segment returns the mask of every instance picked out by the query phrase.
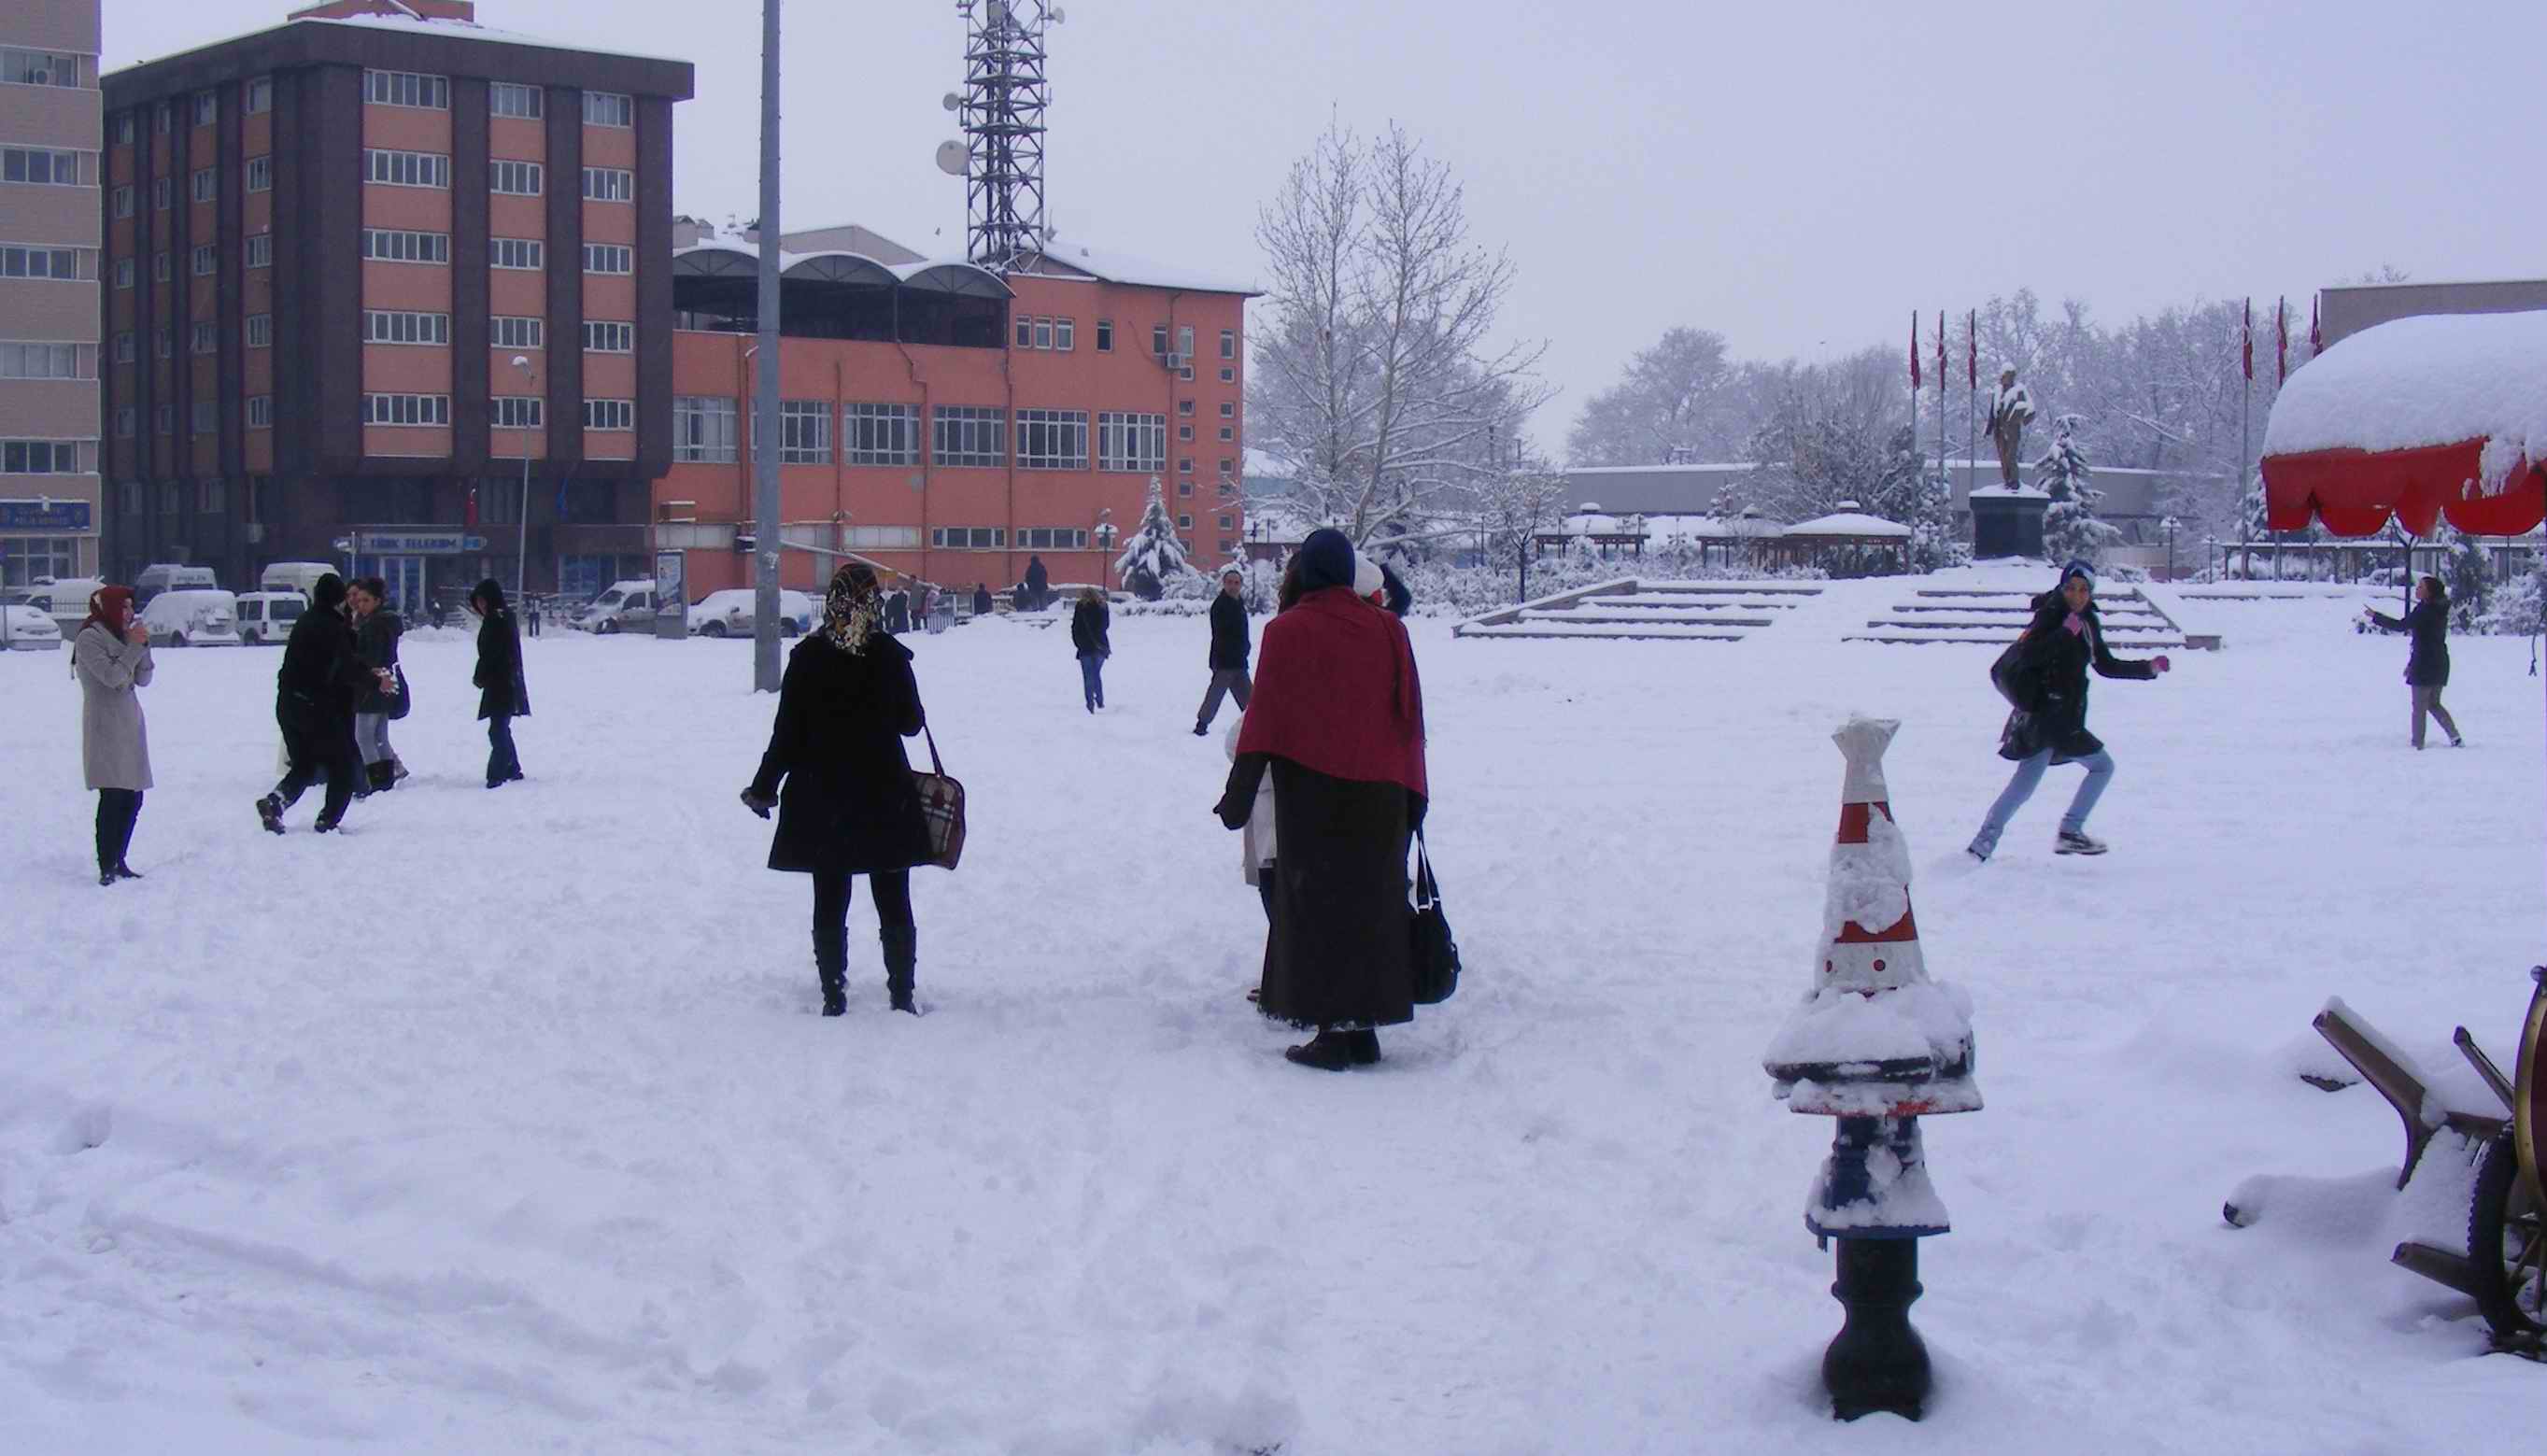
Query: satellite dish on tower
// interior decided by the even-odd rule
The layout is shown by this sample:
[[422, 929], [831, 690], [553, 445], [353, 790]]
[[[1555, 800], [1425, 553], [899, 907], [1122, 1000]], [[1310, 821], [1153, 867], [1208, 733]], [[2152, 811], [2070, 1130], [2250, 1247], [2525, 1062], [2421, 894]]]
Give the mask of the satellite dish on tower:
[[957, 93], [951, 91], [943, 95], [941, 103], [943, 109], [950, 113], [958, 111], [962, 104], [962, 97]]
[[985, 12], [988, 23], [995, 28], [1005, 25], [1010, 17], [1010, 8], [1006, 0], [987, 0]]
[[960, 177], [966, 174], [969, 161], [969, 154], [966, 145], [960, 141], [948, 140], [938, 146], [935, 155], [936, 165], [947, 174]]

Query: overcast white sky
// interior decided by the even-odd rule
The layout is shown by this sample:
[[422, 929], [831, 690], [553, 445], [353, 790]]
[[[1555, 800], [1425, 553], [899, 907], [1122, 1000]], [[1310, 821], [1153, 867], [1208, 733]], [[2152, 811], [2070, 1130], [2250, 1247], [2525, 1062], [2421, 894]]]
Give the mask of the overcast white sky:
[[[1611, 383], [1626, 356], [1677, 323], [1718, 329], [1743, 356], [1814, 358], [1903, 337], [1909, 309], [1961, 308], [2018, 287], [2086, 300], [2108, 320], [2194, 296], [2292, 295], [2389, 263], [2422, 279], [2547, 275], [2547, 191], [2534, 99], [2547, 37], [2543, 0], [2046, 0], [2042, 4], [1822, 0], [1730, 7], [1662, 0], [1387, 4], [1385, 0], [1073, 0], [1053, 42], [1049, 209], [1064, 236], [1256, 277], [1255, 209], [1333, 114], [1365, 130], [1403, 120], [1462, 173], [1476, 236], [1508, 246], [1521, 272], [1508, 331], [1550, 343], [1545, 374], [1564, 391], [1537, 425], [1553, 448], [1585, 396]], [[951, 0], [796, 0], [787, 7], [786, 225], [856, 220], [924, 250], [962, 251], [963, 188], [931, 163], [953, 127], [938, 98], [961, 81], [962, 27]], [[571, 43], [694, 60], [699, 98], [678, 109], [677, 210], [721, 219], [754, 212], [759, 8], [746, 0], [481, 0], [480, 21]], [[289, 0], [105, 0], [109, 69], [280, 22]]]

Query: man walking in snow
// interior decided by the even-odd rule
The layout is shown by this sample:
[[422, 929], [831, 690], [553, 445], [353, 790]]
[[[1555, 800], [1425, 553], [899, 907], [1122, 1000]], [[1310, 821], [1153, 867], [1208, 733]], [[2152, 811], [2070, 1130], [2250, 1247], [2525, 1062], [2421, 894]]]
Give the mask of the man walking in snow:
[[1193, 733], [1205, 736], [1225, 695], [1233, 698], [1243, 714], [1249, 706], [1252, 690], [1249, 666], [1251, 647], [1248, 635], [1247, 614], [1242, 596], [1244, 579], [1240, 570], [1233, 565], [1222, 572], [1221, 590], [1210, 608], [1211, 642], [1208, 660], [1210, 681]]
[[1986, 428], [1997, 449], [2004, 487], [2011, 490], [2020, 489], [2019, 467], [2023, 431], [2036, 413], [2029, 391], [2017, 382], [2017, 371], [2011, 366], [2002, 366], [1998, 386], [1989, 409]]

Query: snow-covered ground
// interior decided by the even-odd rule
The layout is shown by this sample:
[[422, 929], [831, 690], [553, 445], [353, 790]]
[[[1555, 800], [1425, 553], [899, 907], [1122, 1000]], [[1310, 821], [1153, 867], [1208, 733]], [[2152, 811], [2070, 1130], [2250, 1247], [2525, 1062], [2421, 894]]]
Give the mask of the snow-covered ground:
[[[1469, 971], [1458, 998], [1389, 1035], [1380, 1069], [1337, 1077], [1292, 1068], [1248, 1005], [1263, 924], [1213, 805], [1223, 750], [1188, 731], [1206, 674], [1199, 622], [1118, 620], [1106, 715], [1083, 715], [1065, 631], [1003, 620], [914, 642], [932, 721], [973, 812], [965, 867], [917, 877], [924, 1020], [889, 1016], [861, 896], [848, 1019], [816, 1017], [803, 879], [761, 870], [769, 828], [736, 804], [767, 729], [743, 643], [552, 637], [529, 644], [528, 782], [488, 794], [463, 638], [409, 639], [417, 714], [395, 732], [417, 776], [332, 836], [260, 834], [249, 803], [272, 779], [271, 649], [166, 651], [146, 699], [157, 774], [132, 857], [148, 879], [103, 891], [91, 879], [74, 689], [59, 653], [0, 657], [0, 814], [12, 827], [0, 1020], [0, 1451], [699, 1451], [1479, 1453], [1678, 1451], [2437, 1451], [2491, 1445], [2542, 1393], [2536, 1366], [2488, 1356], [2470, 1302], [2387, 1265], [2398, 1128], [2369, 1089], [2321, 1094], [2289, 1075], [2331, 992], [2437, 1065], [2453, 1022], [2506, 1055], [2541, 931], [2543, 711], [2524, 642], [2458, 640], [2450, 698], [2471, 747], [2408, 750], [2402, 640], [2352, 635], [2346, 598], [2203, 604], [2231, 644], [2154, 683], [2098, 683], [2093, 718], [2121, 768], [2093, 826], [2115, 852], [2092, 862], [2048, 852], [2073, 773], [2057, 769], [1985, 869], [1959, 852], [2004, 776], [1985, 647], [1840, 644], [1904, 584], [1852, 582], [1741, 644], [1463, 642], [1417, 623], [1433, 733], [1434, 850]], [[1930, 1165], [1957, 1227], [1925, 1247], [1919, 1320], [1940, 1367], [1931, 1418], [1834, 1426], [1817, 1398], [1816, 1361], [1840, 1315], [1800, 1211], [1830, 1128], [1774, 1104], [1759, 1061], [1813, 955], [1842, 763], [1826, 734], [1853, 709], [1905, 721], [1887, 762], [1930, 969], [1974, 995], [1985, 1111], [1929, 1124]], [[2254, 1172], [2350, 1179], [2316, 1215], [2225, 1228], [2221, 1200]]]

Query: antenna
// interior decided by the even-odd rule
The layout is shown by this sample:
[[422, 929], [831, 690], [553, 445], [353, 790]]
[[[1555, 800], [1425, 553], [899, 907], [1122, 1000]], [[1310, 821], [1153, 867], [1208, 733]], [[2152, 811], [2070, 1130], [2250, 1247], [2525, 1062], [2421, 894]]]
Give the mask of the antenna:
[[1044, 229], [1044, 149], [1050, 93], [1046, 75], [1046, 31], [1061, 20], [1059, 7], [1048, 0], [980, 0], [979, 6], [958, 3], [968, 27], [964, 91], [948, 97], [966, 134], [961, 167], [949, 167], [941, 146], [938, 165], [967, 179], [967, 257], [977, 264], [1003, 273], [1042, 250]]
[[939, 144], [935, 153], [935, 161], [940, 170], [957, 177], [966, 176], [969, 153], [964, 142], [950, 139]]

